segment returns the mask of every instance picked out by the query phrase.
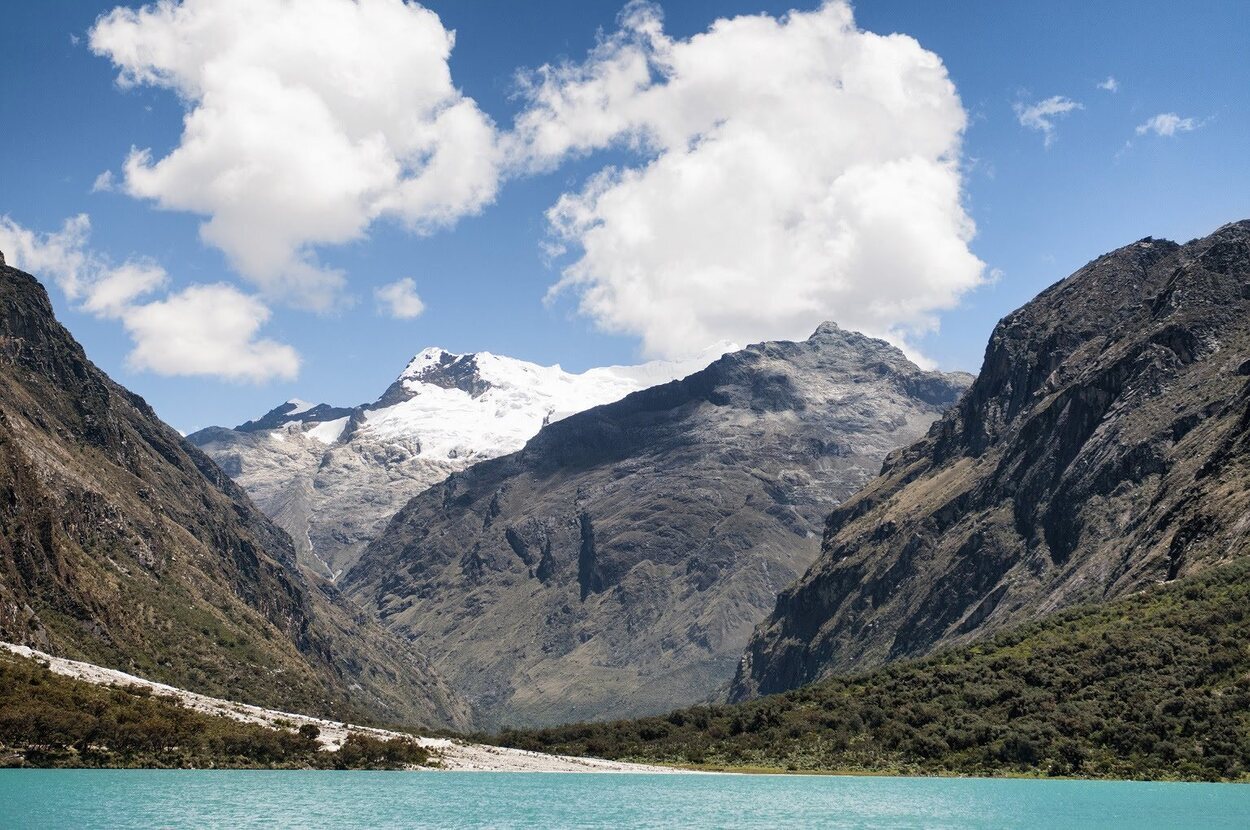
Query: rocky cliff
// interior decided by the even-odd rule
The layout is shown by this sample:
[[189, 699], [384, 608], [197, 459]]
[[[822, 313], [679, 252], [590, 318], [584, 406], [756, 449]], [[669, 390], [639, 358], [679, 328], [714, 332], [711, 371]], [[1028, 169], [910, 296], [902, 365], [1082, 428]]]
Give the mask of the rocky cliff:
[[487, 723], [537, 724], [655, 712], [707, 698], [728, 682], [754, 624], [771, 608], [778, 592], [806, 569], [818, 552], [819, 534], [827, 512], [876, 474], [887, 451], [916, 439], [957, 398], [971, 378], [921, 371], [890, 345], [825, 324], [805, 343], [768, 342], [726, 355], [700, 372], [549, 424], [519, 452], [460, 471], [410, 501], [340, 583], [394, 631], [413, 640], [479, 709]]
[[785, 590], [750, 642], [731, 691], [735, 699], [797, 687], [831, 674], [853, 671], [972, 639], [1078, 602], [1112, 599], [1246, 553], [1250, 539], [1250, 222], [1242, 221], [1184, 245], [1149, 238], [1100, 257], [1001, 321], [991, 336], [981, 373], [966, 396], [917, 443], [890, 456], [880, 477], [830, 514], [819, 559], [797, 584]]
[[458, 726], [469, 726], [468, 710], [413, 650], [391, 637], [326, 583], [304, 577], [296, 566], [293, 544], [212, 461], [159, 420], [143, 400], [114, 383], [87, 359], [82, 349], [55, 319], [46, 293], [32, 276], [0, 265], [0, 639], [120, 669], [201, 692], [265, 705], [325, 713]]

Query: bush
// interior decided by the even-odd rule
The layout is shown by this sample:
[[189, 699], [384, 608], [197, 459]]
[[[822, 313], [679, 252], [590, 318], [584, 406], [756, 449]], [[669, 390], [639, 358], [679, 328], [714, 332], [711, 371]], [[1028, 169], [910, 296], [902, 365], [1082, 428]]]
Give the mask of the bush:
[[987, 774], [1019, 773], [1113, 777], [1242, 780], [1250, 766], [1250, 737], [1245, 718], [1250, 699], [1250, 563], [1235, 562], [1116, 602], [1067, 611], [974, 645], [738, 705], [697, 706], [658, 718], [504, 733], [495, 739], [504, 745], [644, 761], [772, 767], [778, 769]]

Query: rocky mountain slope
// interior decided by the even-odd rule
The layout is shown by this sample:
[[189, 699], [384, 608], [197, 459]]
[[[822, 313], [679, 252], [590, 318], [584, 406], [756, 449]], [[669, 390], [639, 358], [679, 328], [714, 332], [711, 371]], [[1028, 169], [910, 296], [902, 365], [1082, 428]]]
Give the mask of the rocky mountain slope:
[[518, 453], [477, 464], [412, 499], [339, 582], [394, 631], [413, 640], [457, 689], [468, 695], [487, 723], [533, 724], [649, 713], [706, 698], [725, 686], [754, 625], [772, 606], [777, 592], [805, 570], [817, 554], [820, 529], [829, 510], [875, 474], [888, 451], [915, 439], [958, 397], [971, 378], [922, 371], [890, 345], [825, 324], [805, 343], [768, 342], [726, 355], [698, 373], [547, 425]]
[[982, 372], [966, 396], [917, 443], [889, 457], [881, 476], [831, 514], [819, 559], [797, 584], [785, 590], [750, 642], [731, 693], [735, 699], [797, 687], [828, 675], [856, 670], [973, 639], [1078, 602], [1112, 599], [1246, 553], [1250, 539], [1250, 222], [1242, 221], [1184, 245], [1148, 238], [1100, 257], [1001, 321], [990, 339]]
[[460, 356], [434, 347], [420, 352], [375, 403], [348, 408], [290, 400], [258, 419], [231, 429], [213, 427], [188, 436], [243, 486], [262, 509], [293, 536], [302, 562], [333, 578], [355, 563], [362, 549], [410, 498], [470, 464], [516, 451], [545, 424], [701, 368], [727, 349], [715, 349], [690, 361], [595, 368], [579, 375], [485, 352]]
[[34, 646], [57, 654], [114, 667], [201, 692], [301, 711], [460, 726], [469, 724], [468, 710], [414, 651], [386, 633], [327, 584], [305, 578], [296, 567], [293, 544], [213, 462], [159, 420], [143, 400], [104, 376], [55, 318], [46, 293], [32, 276], [0, 265], [0, 640]]

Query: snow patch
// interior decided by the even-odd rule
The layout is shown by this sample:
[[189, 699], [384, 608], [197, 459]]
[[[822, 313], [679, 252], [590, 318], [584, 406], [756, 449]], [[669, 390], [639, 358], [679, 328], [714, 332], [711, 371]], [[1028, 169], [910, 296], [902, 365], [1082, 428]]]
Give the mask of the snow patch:
[[307, 430], [306, 435], [311, 438], [327, 445], [333, 444], [339, 440], [347, 426], [349, 417], [342, 417], [337, 419], [320, 423]]

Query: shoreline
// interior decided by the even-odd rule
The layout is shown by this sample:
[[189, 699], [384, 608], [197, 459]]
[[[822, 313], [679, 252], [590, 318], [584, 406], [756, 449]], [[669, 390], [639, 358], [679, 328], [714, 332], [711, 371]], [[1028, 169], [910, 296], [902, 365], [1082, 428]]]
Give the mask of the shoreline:
[[223, 717], [272, 729], [293, 731], [304, 725], [315, 725], [320, 733], [318, 739], [323, 751], [336, 751], [350, 734], [360, 734], [384, 740], [403, 739], [415, 740], [437, 758], [439, 766], [413, 768], [413, 771], [592, 773], [621, 774], [717, 774], [710, 772], [647, 764], [637, 764], [594, 758], [554, 755], [469, 742], [456, 739], [421, 736], [266, 708], [208, 696], [94, 664], [54, 656], [29, 647], [0, 641], [0, 651], [42, 663], [53, 673], [96, 685], [117, 687], [140, 686], [155, 694], [174, 698], [184, 707], [206, 715]]
[[[618, 761], [601, 758], [551, 754], [469, 741], [457, 738], [423, 736], [246, 704], [193, 692], [114, 669], [60, 657], [25, 646], [0, 641], [0, 652], [39, 662], [55, 674], [99, 686], [124, 687], [137, 686], [176, 700], [179, 705], [202, 714], [227, 718], [275, 730], [294, 731], [306, 724], [319, 728], [318, 741], [324, 751], [336, 751], [350, 734], [361, 734], [382, 740], [409, 739], [431, 752], [435, 765], [402, 770], [414, 772], [486, 772], [519, 773], [705, 775], [1007, 780], [1104, 782], [1111, 783], [1221, 783], [1248, 786], [1250, 779], [1220, 781], [1178, 778], [1125, 778], [1033, 775], [1017, 772], [998, 775], [849, 769], [795, 770], [773, 767], [680, 766], [673, 764]], [[265, 772], [298, 771], [271, 767]], [[159, 769], [155, 767], [121, 767], [117, 769]]]

